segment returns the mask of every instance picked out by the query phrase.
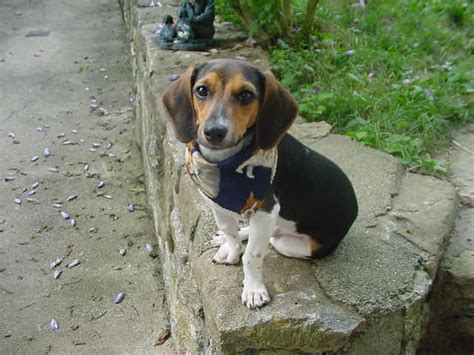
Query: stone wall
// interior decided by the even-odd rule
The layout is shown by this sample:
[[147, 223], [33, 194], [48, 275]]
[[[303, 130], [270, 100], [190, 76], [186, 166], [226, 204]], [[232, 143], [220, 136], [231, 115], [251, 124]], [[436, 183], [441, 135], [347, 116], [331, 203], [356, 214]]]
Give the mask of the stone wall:
[[386, 154], [360, 146], [346, 137], [328, 133], [330, 129], [326, 123], [310, 124], [299, 122], [292, 127], [291, 132], [308, 145], [334, 160], [344, 169], [353, 182], [360, 205], [360, 216], [346, 238], [334, 254], [320, 261], [305, 261], [286, 258], [270, 249], [264, 265], [264, 276], [273, 301], [261, 310], [250, 311], [239, 303], [243, 276], [241, 267], [217, 265], [210, 262], [215, 250], [209, 242], [215, 226], [209, 209], [201, 199], [183, 169], [184, 147], [177, 141], [162, 111], [160, 96], [169, 83], [169, 76], [181, 72], [190, 65], [221, 57], [240, 58], [264, 67], [266, 63], [265, 53], [258, 49], [235, 44], [242, 39], [241, 34], [219, 23], [216, 36], [220, 39], [221, 48], [208, 52], [173, 52], [159, 50], [154, 41], [154, 32], [164, 14], [176, 14], [176, 7], [148, 7], [148, 2], [121, 0], [125, 20], [129, 29], [136, 95], [135, 107], [137, 140], [142, 148], [150, 210], [153, 215], [170, 307], [172, 333], [179, 352], [233, 353], [255, 351], [362, 354], [415, 353], [423, 333], [427, 315], [426, 300], [437, 272], [446, 242], [453, 228], [457, 211], [458, 195], [451, 183], [428, 177], [407, 173], [396, 159]]

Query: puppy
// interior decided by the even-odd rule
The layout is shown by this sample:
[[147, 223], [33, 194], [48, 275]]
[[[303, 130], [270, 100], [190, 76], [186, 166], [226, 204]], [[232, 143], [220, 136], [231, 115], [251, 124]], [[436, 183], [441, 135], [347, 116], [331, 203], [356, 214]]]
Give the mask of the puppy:
[[[329, 254], [337, 247], [350, 228], [358, 214], [357, 200], [351, 184], [344, 172], [331, 161], [302, 144], [286, 132], [296, 117], [298, 109], [296, 102], [269, 71], [263, 72], [256, 67], [243, 61], [220, 59], [198, 66], [188, 68], [164, 93], [162, 99], [166, 113], [173, 126], [177, 139], [186, 144], [186, 169], [201, 193], [210, 204], [219, 230], [213, 241], [219, 248], [212, 261], [219, 263], [238, 264], [244, 250], [242, 241], [248, 239], [243, 258], [244, 279], [241, 300], [250, 309], [264, 306], [270, 298], [262, 279], [262, 265], [269, 241], [278, 252], [286, 256], [298, 258], [320, 258]], [[239, 230], [239, 221], [245, 216], [249, 219], [249, 226]]]

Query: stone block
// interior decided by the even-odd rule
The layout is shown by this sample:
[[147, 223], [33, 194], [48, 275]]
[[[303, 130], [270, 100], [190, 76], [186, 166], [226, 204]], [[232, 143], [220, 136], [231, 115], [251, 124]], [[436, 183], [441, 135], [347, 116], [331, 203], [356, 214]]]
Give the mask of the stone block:
[[148, 21], [152, 16], [144, 11], [153, 11], [156, 19], [164, 9], [143, 10], [132, 6], [123, 6], [131, 12], [126, 15], [133, 42], [137, 115], [147, 183], [148, 202], [155, 222], [170, 310], [173, 337], [179, 352], [237, 353], [242, 352], [340, 352], [346, 354], [387, 353], [416, 353], [426, 316], [426, 301], [444, 246], [453, 226], [457, 207], [457, 192], [448, 182], [406, 173], [398, 160], [386, 154], [361, 146], [344, 136], [330, 134], [328, 124], [310, 124], [299, 121], [291, 129], [292, 133], [308, 145], [327, 156], [343, 168], [353, 182], [360, 206], [360, 215], [347, 237], [332, 255], [322, 260], [310, 261], [288, 259], [270, 249], [264, 264], [264, 276], [273, 301], [261, 310], [249, 311], [239, 303], [243, 277], [241, 266], [217, 266], [210, 261], [216, 249], [211, 246], [210, 239], [216, 229], [209, 209], [199, 195], [183, 169], [184, 146], [176, 140], [161, 106], [160, 95], [169, 83], [169, 75], [181, 72], [185, 67], [220, 57], [246, 59], [265, 68], [267, 56], [254, 48], [220, 48], [216, 53], [159, 51], [154, 41], [156, 24]]

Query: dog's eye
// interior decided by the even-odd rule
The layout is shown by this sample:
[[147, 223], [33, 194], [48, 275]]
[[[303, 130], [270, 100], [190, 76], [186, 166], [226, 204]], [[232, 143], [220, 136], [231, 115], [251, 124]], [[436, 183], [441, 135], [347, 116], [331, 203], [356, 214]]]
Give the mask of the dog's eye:
[[241, 104], [247, 104], [251, 102], [255, 97], [255, 95], [251, 92], [247, 90], [245, 90], [237, 95], [237, 98]]
[[206, 98], [209, 94], [209, 91], [207, 87], [205, 86], [200, 86], [195, 89], [195, 91], [196, 95], [201, 99], [202, 99]]

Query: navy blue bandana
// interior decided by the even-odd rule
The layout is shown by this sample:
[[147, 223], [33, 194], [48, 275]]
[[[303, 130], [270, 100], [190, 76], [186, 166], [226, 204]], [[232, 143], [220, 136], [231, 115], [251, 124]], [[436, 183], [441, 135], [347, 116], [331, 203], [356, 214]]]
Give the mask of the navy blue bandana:
[[255, 211], [260, 208], [269, 189], [276, 171], [277, 149], [265, 150], [256, 149], [252, 144], [234, 155], [219, 163], [211, 163], [205, 160], [196, 146], [188, 146], [186, 164], [187, 170], [194, 182], [203, 194], [219, 206], [227, 210], [242, 215]]

